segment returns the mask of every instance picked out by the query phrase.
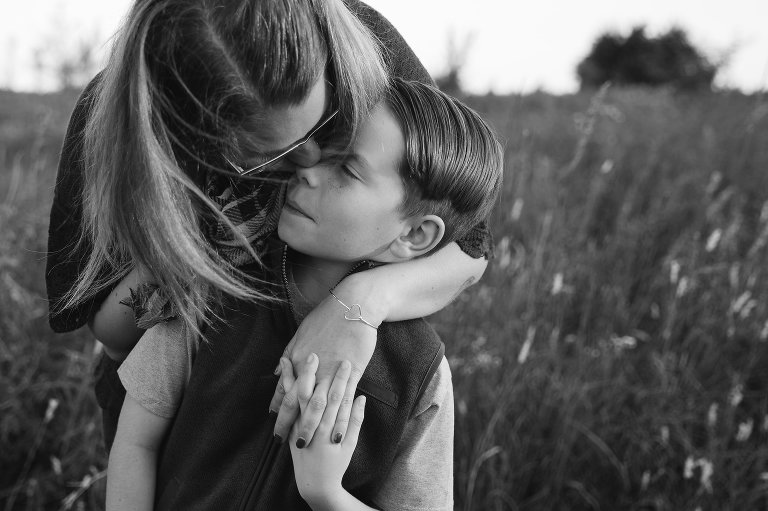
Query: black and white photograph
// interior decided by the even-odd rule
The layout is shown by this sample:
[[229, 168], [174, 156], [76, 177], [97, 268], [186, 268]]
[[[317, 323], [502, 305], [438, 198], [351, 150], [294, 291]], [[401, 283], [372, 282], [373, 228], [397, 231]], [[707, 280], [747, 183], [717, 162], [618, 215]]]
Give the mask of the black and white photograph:
[[30, 0], [4, 4], [0, 17], [0, 511], [294, 511], [768, 511], [768, 32], [765, 0], [542, 1], [476, 0]]

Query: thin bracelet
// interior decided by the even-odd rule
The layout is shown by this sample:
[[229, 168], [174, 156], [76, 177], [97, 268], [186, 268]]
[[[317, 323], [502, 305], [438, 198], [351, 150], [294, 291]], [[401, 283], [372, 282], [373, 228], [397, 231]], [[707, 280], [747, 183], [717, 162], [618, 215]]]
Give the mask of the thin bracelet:
[[332, 290], [329, 290], [330, 293], [346, 310], [344, 314], [344, 318], [349, 321], [360, 321], [371, 327], [376, 330], [379, 328], [364, 319], [363, 320], [361, 305], [359, 304], [354, 304], [350, 307], [343, 302], [334, 294]]

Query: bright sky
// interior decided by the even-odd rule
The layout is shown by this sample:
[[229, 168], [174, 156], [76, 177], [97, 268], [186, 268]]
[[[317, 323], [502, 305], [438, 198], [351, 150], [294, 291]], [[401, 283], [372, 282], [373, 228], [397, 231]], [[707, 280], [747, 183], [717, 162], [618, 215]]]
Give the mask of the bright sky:
[[[633, 1], [601, 0], [537, 0], [524, 2], [513, 0], [367, 0], [398, 28], [433, 75], [439, 75], [446, 67], [450, 33], [456, 43], [467, 50], [462, 80], [466, 89], [476, 93], [493, 92], [529, 91], [539, 87], [557, 94], [576, 90], [575, 66], [588, 52], [596, 36], [608, 30], [617, 30], [625, 34], [635, 25], [646, 24], [651, 35], [676, 25], [686, 29], [693, 43], [716, 59], [730, 53], [730, 62], [719, 80], [719, 84], [743, 88], [746, 92], [768, 88], [768, 30], [764, 27], [768, 14], [768, 0], [637, 0]], [[62, 51], [74, 51], [82, 41], [97, 41], [101, 46], [114, 31], [131, 0], [24, 0], [5, 3], [0, 20], [0, 86], [26, 90], [51, 88], [51, 82], [44, 79], [35, 64], [34, 48], [49, 48], [47, 55]]]

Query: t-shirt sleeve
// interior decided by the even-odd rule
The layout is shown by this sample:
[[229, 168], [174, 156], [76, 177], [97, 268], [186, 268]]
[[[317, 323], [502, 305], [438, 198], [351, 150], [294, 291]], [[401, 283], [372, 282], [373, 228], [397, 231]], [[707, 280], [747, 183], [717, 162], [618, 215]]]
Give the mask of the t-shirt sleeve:
[[118, 370], [118, 374], [128, 395], [153, 414], [166, 418], [172, 418], [176, 413], [188, 381], [198, 344], [194, 336], [186, 334], [181, 321], [176, 320], [156, 325], [145, 332]]
[[454, 413], [451, 374], [447, 360], [443, 358], [439, 367], [417, 404], [413, 415], [407, 424], [390, 472], [381, 489], [373, 500], [382, 510], [425, 511], [444, 511], [453, 510], [453, 455]]
[[[66, 332], [79, 328], [87, 322], [111, 289], [105, 289], [90, 299], [71, 308], [62, 310], [58, 309], [61, 298], [73, 288], [91, 252], [91, 246], [87, 239], [78, 245], [83, 215], [82, 206], [83, 178], [83, 137], [87, 119], [91, 109], [94, 89], [98, 80], [98, 76], [89, 83], [79, 98], [71, 116], [60, 155], [53, 201], [50, 213], [46, 267], [46, 284], [49, 303], [49, 324], [55, 332]], [[107, 275], [109, 270], [105, 268], [103, 275]]]
[[476, 259], [482, 257], [488, 259], [492, 257], [493, 251], [493, 239], [486, 220], [475, 226], [466, 234], [456, 241], [463, 252]]

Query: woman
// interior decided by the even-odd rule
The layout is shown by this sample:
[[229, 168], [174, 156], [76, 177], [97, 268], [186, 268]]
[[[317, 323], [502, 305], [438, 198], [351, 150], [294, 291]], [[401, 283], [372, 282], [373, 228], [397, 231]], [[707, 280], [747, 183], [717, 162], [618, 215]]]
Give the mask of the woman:
[[[350, 10], [338, 0], [257, 0], [221, 3], [210, 0], [137, 0], [120, 33], [105, 71], [88, 86], [73, 114], [62, 153], [50, 224], [47, 280], [53, 330], [66, 332], [87, 324], [117, 360], [141, 337], [142, 329], [125, 327], [134, 316], [121, 302], [142, 284], [155, 283], [167, 296], [175, 314], [195, 330], [215, 315], [220, 293], [257, 300], [267, 298], [254, 292], [237, 266], [257, 260], [258, 241], [272, 228], [279, 201], [274, 187], [239, 175], [248, 170], [284, 170], [286, 160], [305, 166], [317, 163], [322, 146], [345, 146], [377, 98], [386, 80], [385, 67], [366, 27], [383, 43], [390, 73], [410, 79], [428, 80], [428, 75], [393, 28], [375, 11], [356, 1], [349, 2]], [[340, 283], [335, 294], [359, 305], [369, 323], [418, 317], [437, 311], [482, 274], [491, 237], [481, 225], [462, 245], [471, 258], [453, 244], [427, 259], [350, 276]], [[285, 353], [299, 369], [310, 352], [319, 354], [318, 380], [331, 379], [337, 362], [348, 358], [354, 367], [347, 392], [351, 396], [376, 344], [375, 330], [360, 322], [347, 321], [330, 298], [306, 318]], [[112, 357], [104, 356], [97, 371], [97, 397], [104, 411], [106, 442], [110, 446], [123, 396]], [[279, 416], [277, 432], [285, 437], [295, 416]], [[337, 136], [317, 138], [321, 128], [329, 128]]]

